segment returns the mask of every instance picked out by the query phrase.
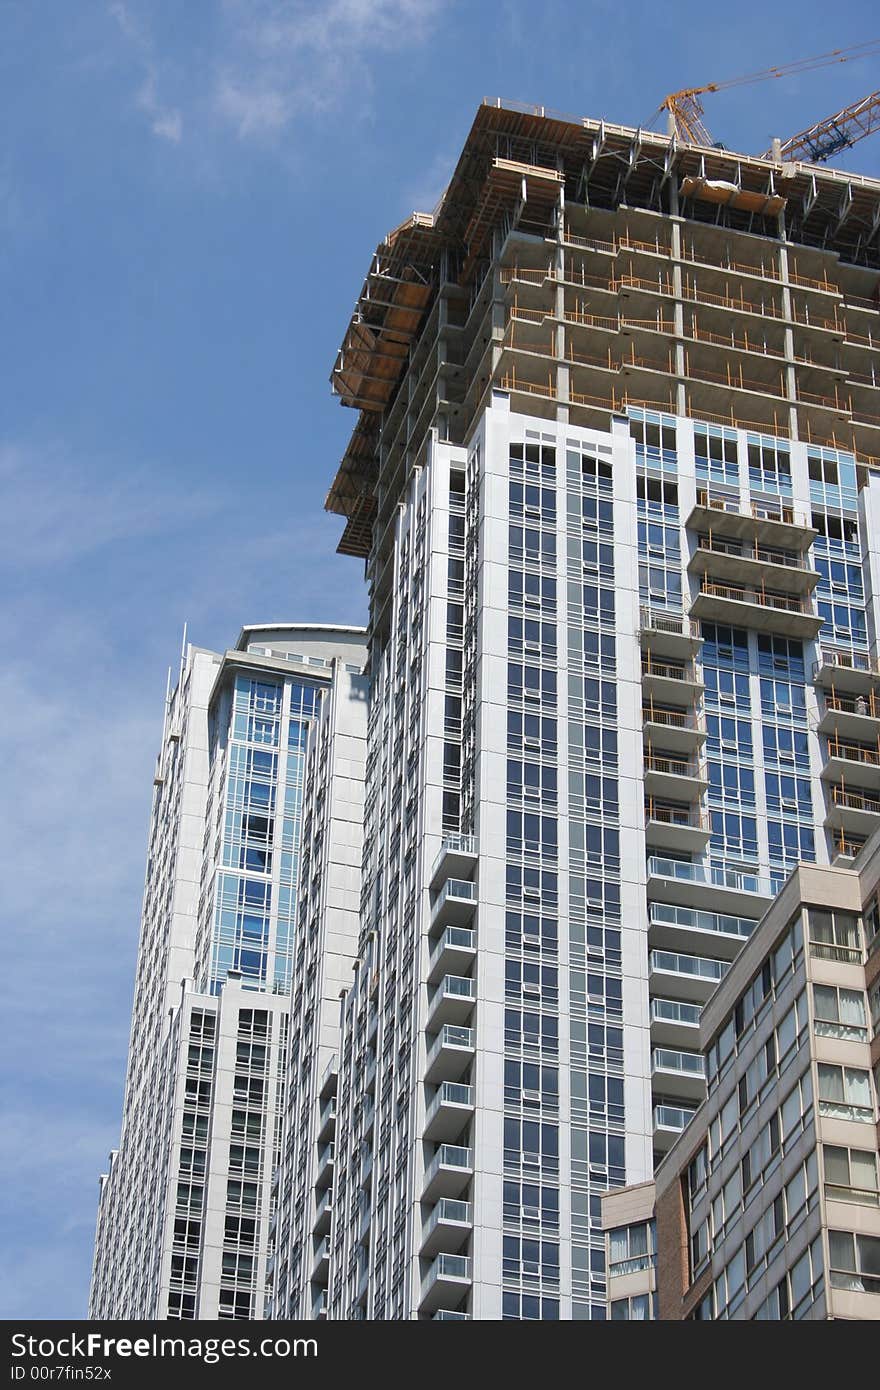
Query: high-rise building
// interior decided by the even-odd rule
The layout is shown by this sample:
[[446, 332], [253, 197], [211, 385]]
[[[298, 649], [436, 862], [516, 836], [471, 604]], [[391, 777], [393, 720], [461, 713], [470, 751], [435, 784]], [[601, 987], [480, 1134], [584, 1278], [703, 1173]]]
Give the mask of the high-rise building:
[[875, 835], [852, 867], [801, 867], [794, 872], [705, 1008], [700, 1029], [709, 1096], [660, 1165], [654, 1182], [608, 1194], [602, 1201], [608, 1234], [609, 1315], [615, 1320], [880, 1319], [880, 1157], [878, 1135], [878, 1086], [880, 1075], [880, 835]]
[[280, 1154], [304, 770], [309, 736], [318, 724], [340, 732], [365, 726], [362, 669], [365, 654], [362, 629], [300, 625], [244, 627], [235, 649], [219, 654], [186, 646], [177, 687], [168, 695], [160, 753], [157, 759], [121, 1140], [101, 1181], [90, 1311], [93, 1318], [262, 1318], [274, 1173]]
[[[296, 1245], [272, 1308], [346, 1318], [604, 1319], [607, 1287], [600, 1200], [607, 1189], [645, 1181], [705, 1096], [699, 1013], [794, 866], [851, 857], [880, 816], [880, 755], [878, 298], [880, 180], [677, 144], [667, 136], [500, 103], [481, 105], [446, 193], [432, 215], [413, 215], [378, 246], [332, 373], [336, 393], [359, 414], [327, 504], [347, 518], [340, 551], [365, 559], [370, 598], [368, 719], [359, 941], [342, 1012], [337, 1079], [303, 1075], [304, 1151], [292, 1129], [288, 1162], [314, 1186], [287, 1223]], [[334, 1084], [333, 1143], [318, 1174], [312, 1147]]]

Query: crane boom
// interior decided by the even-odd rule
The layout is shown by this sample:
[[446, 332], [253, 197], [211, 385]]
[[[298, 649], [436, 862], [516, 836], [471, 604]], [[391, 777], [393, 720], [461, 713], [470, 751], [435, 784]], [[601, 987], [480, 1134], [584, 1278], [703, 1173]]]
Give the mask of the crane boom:
[[[738, 77], [680, 90], [666, 96], [657, 112], [667, 111], [670, 132], [686, 143], [707, 147], [714, 143], [704, 121], [703, 94], [809, 72], [836, 64], [876, 55], [880, 46], [880, 40], [876, 38], [845, 49], [837, 49], [825, 54], [772, 67]], [[783, 158], [792, 159], [804, 156], [817, 162], [827, 159], [880, 127], [880, 93], [875, 92], [787, 141], [782, 146]], [[765, 158], [773, 157], [769, 151]]]
[[[803, 159], [816, 163], [824, 161], [880, 128], [880, 91], [875, 91], [785, 141], [781, 148], [781, 157], [785, 160]], [[766, 152], [762, 157], [768, 159], [774, 158], [772, 150]]]

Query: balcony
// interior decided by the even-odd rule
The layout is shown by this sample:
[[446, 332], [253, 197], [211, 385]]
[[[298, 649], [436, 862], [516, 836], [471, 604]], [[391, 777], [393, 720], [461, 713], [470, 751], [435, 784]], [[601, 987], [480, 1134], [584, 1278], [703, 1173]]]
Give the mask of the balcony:
[[447, 1144], [441, 1144], [426, 1169], [422, 1195], [423, 1201], [431, 1201], [444, 1197], [461, 1197], [466, 1190], [473, 1175], [473, 1156], [470, 1148]]
[[432, 869], [430, 886], [432, 891], [437, 891], [445, 880], [451, 877], [462, 879], [473, 875], [478, 863], [479, 849], [477, 837], [459, 834], [448, 834], [443, 837], [442, 844]]
[[693, 659], [684, 661], [661, 659], [650, 652], [642, 653], [642, 695], [650, 702], [682, 706], [690, 709], [694, 707], [704, 688], [702, 669]]
[[325, 1235], [320, 1241], [314, 1255], [313, 1266], [311, 1276], [311, 1283], [326, 1286], [328, 1282], [330, 1255], [330, 1246], [329, 1235]]
[[688, 863], [676, 860], [650, 857], [647, 868], [647, 891], [649, 899], [724, 912], [757, 919], [763, 915], [775, 895], [771, 883], [750, 872]]
[[756, 589], [740, 585], [722, 584], [704, 577], [699, 592], [692, 601], [690, 613], [695, 617], [753, 629], [757, 631], [775, 633], [802, 640], [810, 640], [816, 637], [823, 623], [809, 599], [761, 587]]
[[713, 957], [733, 961], [758, 924], [759, 919], [655, 901], [649, 904], [649, 921], [648, 936], [649, 946], [664, 950], [683, 951], [700, 955], [707, 953]]
[[333, 1197], [332, 1187], [328, 1187], [322, 1191], [318, 1200], [313, 1228], [313, 1234], [318, 1235], [324, 1234], [329, 1231], [332, 1223]]
[[474, 883], [450, 877], [443, 884], [432, 906], [431, 931], [435, 933], [450, 925], [465, 926], [473, 923], [477, 902], [477, 891]]
[[336, 1092], [338, 1077], [338, 1057], [334, 1054], [328, 1062], [322, 1075], [319, 1090], [319, 1098], [323, 1101]]
[[699, 749], [706, 740], [707, 734], [704, 719], [693, 709], [670, 708], [659, 704], [650, 699], [642, 705], [643, 736], [649, 743], [660, 744], [669, 751], [691, 753]]
[[786, 503], [743, 503], [737, 495], [698, 488], [696, 503], [685, 524], [688, 530], [733, 538], [764, 548], [806, 553], [818, 534], [807, 518], [798, 514]]
[[459, 1080], [472, 1064], [475, 1054], [475, 1032], [473, 1028], [447, 1024], [441, 1028], [437, 1035], [429, 1043], [426, 1059], [425, 1080], [433, 1085], [445, 1080]]
[[335, 1158], [335, 1144], [331, 1141], [319, 1150], [315, 1186], [319, 1188], [328, 1186], [332, 1181]]
[[467, 1312], [444, 1309], [438, 1309], [433, 1315], [432, 1320], [471, 1320], [471, 1315]]
[[421, 1254], [426, 1257], [432, 1257], [441, 1251], [450, 1252], [457, 1252], [468, 1239], [473, 1227], [471, 1202], [450, 1198], [441, 1198], [433, 1207], [424, 1225], [421, 1249]]
[[676, 1048], [681, 1047], [692, 1052], [699, 1044], [699, 1021], [702, 1010], [699, 1004], [663, 998], [652, 998], [651, 1003], [651, 1018], [650, 1035], [652, 1044]]
[[669, 1150], [686, 1127], [696, 1110], [662, 1103], [654, 1106], [653, 1125], [653, 1142], [656, 1152], [665, 1153]]
[[654, 1047], [652, 1051], [652, 1078], [657, 1078], [657, 1083], [669, 1097], [698, 1103], [705, 1097], [706, 1089], [704, 1061], [702, 1054], [677, 1049]]
[[698, 799], [708, 787], [708, 775], [706, 765], [697, 758], [682, 758], [669, 753], [665, 749], [657, 751], [647, 748], [644, 754], [644, 779], [645, 791], [652, 797], [692, 801]]
[[441, 1024], [465, 1024], [469, 1019], [476, 1000], [475, 982], [472, 978], [449, 974], [443, 977], [433, 988], [429, 987], [426, 1026], [428, 1031], [436, 1031]]
[[312, 1305], [312, 1320], [326, 1320], [328, 1315], [328, 1295], [326, 1289], [322, 1289]]
[[833, 736], [827, 739], [827, 759], [821, 773], [823, 780], [844, 783], [848, 781], [855, 783], [855, 790], [880, 790], [880, 749], [875, 741], [874, 746], [848, 741]]
[[429, 956], [429, 983], [434, 984], [446, 973], [460, 974], [466, 970], [472, 969], [476, 954], [476, 932], [470, 928], [450, 926], [446, 928], [433, 945]]
[[649, 952], [649, 988], [651, 993], [669, 994], [687, 1001], [703, 1004], [710, 998], [729, 966], [729, 962], [721, 959], [700, 957], [655, 949]]
[[643, 606], [640, 611], [640, 644], [644, 653], [649, 652], [659, 659], [669, 658], [675, 661], [686, 661], [693, 658], [699, 651], [702, 644], [702, 638], [696, 628], [686, 616]]
[[427, 1109], [425, 1121], [424, 1138], [434, 1141], [444, 1141], [460, 1139], [474, 1113], [474, 1099], [472, 1086], [458, 1082], [444, 1081], [439, 1086]]
[[833, 784], [828, 788], [829, 802], [825, 823], [829, 828], [859, 837], [868, 837], [880, 823], [877, 818], [880, 814], [880, 798], [865, 792]]
[[858, 742], [872, 739], [876, 742], [880, 733], [880, 697], [872, 690], [862, 693], [841, 692], [834, 688], [826, 692], [824, 701], [825, 707], [818, 725], [819, 732], [840, 739]]
[[467, 1256], [442, 1253], [436, 1256], [423, 1282], [419, 1310], [423, 1313], [433, 1312], [445, 1305], [462, 1299], [471, 1288], [471, 1261]]
[[661, 849], [700, 853], [704, 849], [711, 832], [710, 820], [696, 805], [684, 803], [664, 802], [649, 798], [645, 804], [645, 832], [648, 845]]
[[[830, 860], [833, 865], [843, 861], [852, 861], [860, 852], [869, 837], [860, 837], [849, 835], [844, 830], [838, 830], [833, 833], [830, 851]], [[846, 863], [845, 868], [850, 866]]]
[[336, 1115], [336, 1096], [332, 1095], [325, 1103], [320, 1112], [317, 1133], [317, 1138], [320, 1143], [332, 1138], [335, 1131]]
[[854, 650], [822, 647], [820, 653], [820, 659], [813, 666], [813, 680], [816, 685], [826, 689], [832, 689], [838, 692], [867, 693], [880, 688], [880, 664], [866, 652], [859, 652]]
[[737, 540], [726, 540], [714, 534], [699, 536], [697, 548], [688, 564], [688, 571], [724, 583], [748, 586], [756, 590], [768, 587], [773, 590], [804, 596], [813, 592], [819, 580], [819, 573], [809, 566], [802, 554], [755, 544], [745, 544]]

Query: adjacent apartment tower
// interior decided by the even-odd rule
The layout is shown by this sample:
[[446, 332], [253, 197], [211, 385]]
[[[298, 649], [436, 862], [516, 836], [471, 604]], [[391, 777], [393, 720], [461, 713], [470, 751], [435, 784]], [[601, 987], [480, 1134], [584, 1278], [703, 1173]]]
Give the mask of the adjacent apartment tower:
[[[332, 375], [334, 390], [358, 416], [327, 505], [347, 519], [339, 550], [365, 560], [370, 606], [364, 836], [355, 958], [335, 1057], [319, 1063], [304, 1041], [291, 1048], [290, 1104], [301, 1119], [287, 1129], [271, 1290], [272, 1316], [343, 1319], [605, 1319], [607, 1286], [601, 1198], [611, 1187], [647, 1181], [706, 1094], [698, 1023], [704, 1005], [796, 864], [848, 861], [880, 819], [880, 554], [879, 181], [682, 145], [665, 136], [493, 102], [481, 105], [446, 193], [433, 215], [413, 215], [376, 249]], [[315, 967], [301, 941], [303, 981]]]
[[305, 774], [310, 747], [334, 744], [362, 784], [366, 707], [363, 632], [359, 629], [276, 625], [243, 628], [235, 649], [219, 654], [185, 645], [178, 684], [167, 700], [160, 752], [157, 759], [121, 1139], [101, 1182], [89, 1316], [98, 1319], [258, 1319], [263, 1317], [274, 1173], [280, 1158]]
[[853, 867], [801, 867], [795, 871], [703, 1012], [700, 1033], [708, 1080], [708, 1098], [660, 1165], [654, 1182], [612, 1193], [602, 1200], [608, 1235], [609, 1312], [612, 1320], [826, 1320], [877, 1320], [880, 1316], [880, 1158], [878, 1151], [877, 1089], [880, 1073], [880, 835], [875, 835]]

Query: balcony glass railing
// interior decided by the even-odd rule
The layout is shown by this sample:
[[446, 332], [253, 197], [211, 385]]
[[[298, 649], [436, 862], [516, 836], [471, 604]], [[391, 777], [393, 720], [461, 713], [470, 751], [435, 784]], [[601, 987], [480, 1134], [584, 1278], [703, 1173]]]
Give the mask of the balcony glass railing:
[[462, 902], [476, 902], [476, 887], [473, 882], [451, 878], [445, 881], [434, 903], [433, 910], [435, 916], [447, 900], [452, 900]]
[[446, 949], [456, 947], [467, 949], [473, 949], [476, 945], [476, 934], [472, 929], [452, 926], [445, 929], [435, 944], [431, 954], [432, 961], [440, 957]]
[[705, 1073], [704, 1068], [704, 1060], [702, 1055], [673, 1049], [655, 1048], [653, 1052], [653, 1070], [671, 1071], [703, 1077]]
[[478, 852], [478, 840], [476, 836], [457, 833], [447, 833], [443, 837], [440, 849], [432, 867], [432, 876], [436, 872], [445, 856], [451, 853], [458, 853], [476, 856]]
[[655, 1021], [688, 1026], [698, 1026], [702, 1008], [698, 1005], [660, 998], [654, 998], [651, 1002], [651, 1016]]
[[474, 1029], [466, 1026], [447, 1024], [440, 1029], [428, 1051], [428, 1060], [432, 1059], [443, 1047], [459, 1047], [471, 1049], [474, 1047]]
[[439, 1225], [444, 1223], [451, 1222], [461, 1224], [470, 1224], [472, 1219], [471, 1214], [471, 1202], [450, 1198], [442, 1198], [434, 1206], [426, 1224], [424, 1234], [427, 1235]]
[[774, 896], [770, 882], [755, 874], [740, 870], [733, 870], [711, 865], [706, 866], [652, 856], [648, 861], [648, 874], [709, 886], [727, 888], [754, 893], [769, 897]]
[[472, 978], [446, 974], [435, 988], [431, 995], [432, 1002], [439, 998], [452, 996], [463, 999], [474, 1000], [474, 982]]
[[655, 923], [717, 933], [745, 938], [751, 935], [758, 923], [758, 919], [745, 918], [740, 916], [690, 908], [678, 905], [652, 902], [649, 908], [650, 922]]
[[654, 1107], [654, 1122], [655, 1128], [662, 1128], [671, 1130], [682, 1131], [687, 1125], [696, 1112], [690, 1109], [665, 1105], [659, 1105]]
[[466, 1256], [443, 1253], [438, 1255], [434, 1260], [426, 1277], [426, 1284], [430, 1284], [441, 1278], [470, 1279], [470, 1258]]
[[650, 954], [650, 962], [652, 970], [668, 972], [715, 981], [719, 981], [726, 972], [729, 962], [654, 949]]
[[470, 1148], [448, 1144], [443, 1144], [437, 1150], [427, 1170], [426, 1177], [428, 1181], [434, 1176], [441, 1167], [449, 1167], [466, 1171], [470, 1170], [472, 1166], [472, 1152]]
[[432, 1105], [450, 1104], [469, 1105], [473, 1104], [473, 1088], [467, 1084], [447, 1081], [440, 1085], [434, 1098]]

